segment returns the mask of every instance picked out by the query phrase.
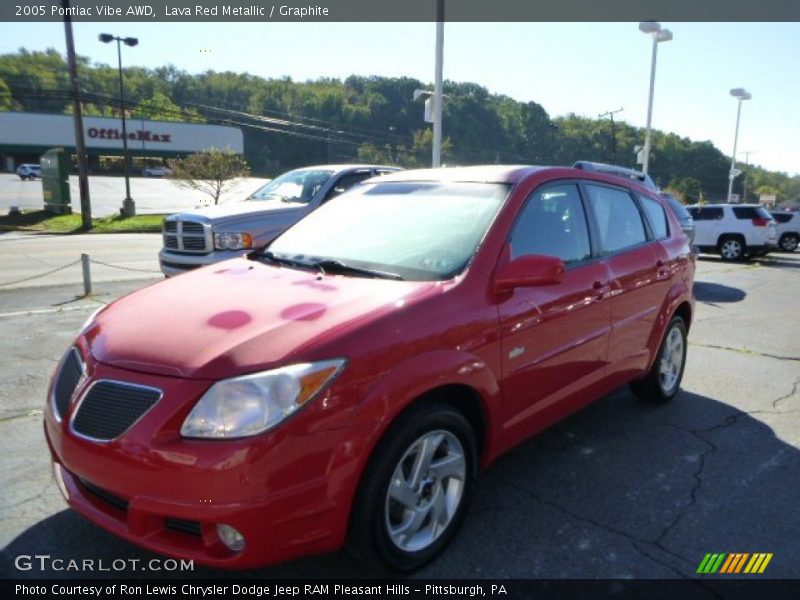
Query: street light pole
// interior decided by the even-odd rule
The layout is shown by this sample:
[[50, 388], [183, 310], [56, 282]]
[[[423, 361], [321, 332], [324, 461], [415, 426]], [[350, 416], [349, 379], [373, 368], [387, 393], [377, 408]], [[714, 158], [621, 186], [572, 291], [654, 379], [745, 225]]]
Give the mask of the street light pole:
[[120, 96], [120, 103], [122, 130], [124, 171], [125, 189], [126, 193], [121, 211], [124, 216], [128, 217], [136, 215], [135, 203], [131, 197], [130, 190], [130, 183], [128, 141], [125, 110], [124, 87], [121, 54], [121, 44], [124, 43], [132, 47], [138, 45], [138, 39], [129, 37], [123, 38], [107, 34], [100, 34], [99, 38], [101, 42], [108, 43], [112, 41], [117, 41], [118, 57], [118, 65]]
[[660, 23], [649, 21], [639, 23], [639, 29], [644, 33], [651, 35], [653, 39], [651, 62], [648, 108], [647, 112], [646, 135], [643, 156], [643, 173], [647, 175], [649, 166], [649, 157], [651, 145], [651, 128], [657, 56], [658, 43], [672, 40], [673, 36], [670, 30], [666, 29], [662, 29]]
[[738, 140], [738, 135], [741, 113], [742, 101], [751, 99], [752, 95], [743, 88], [730, 89], [730, 95], [738, 99], [737, 114], [733, 150], [731, 163], [731, 167], [729, 173], [729, 182], [727, 196], [727, 202], [731, 203], [733, 183], [735, 177], [735, 172], [736, 156]]
[[747, 186], [748, 182], [749, 168], [749, 156], [757, 152], [753, 151], [747, 151], [741, 153], [745, 155], [746, 160], [745, 165], [745, 169], [743, 175], [744, 176], [743, 183], [743, 199], [744, 203], [747, 203], [748, 197]]
[[443, 64], [444, 10], [444, 0], [437, 0], [436, 48], [435, 51], [435, 84], [433, 100], [433, 122], [432, 167], [441, 167], [442, 128], [443, 98]]

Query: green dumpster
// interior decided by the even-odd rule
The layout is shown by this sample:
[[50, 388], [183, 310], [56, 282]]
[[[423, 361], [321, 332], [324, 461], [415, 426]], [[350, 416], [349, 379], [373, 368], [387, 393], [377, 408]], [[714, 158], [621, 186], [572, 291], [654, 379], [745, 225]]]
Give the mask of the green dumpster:
[[44, 205], [45, 210], [57, 214], [71, 214], [71, 198], [68, 178], [70, 155], [62, 148], [54, 148], [44, 153], [40, 158]]

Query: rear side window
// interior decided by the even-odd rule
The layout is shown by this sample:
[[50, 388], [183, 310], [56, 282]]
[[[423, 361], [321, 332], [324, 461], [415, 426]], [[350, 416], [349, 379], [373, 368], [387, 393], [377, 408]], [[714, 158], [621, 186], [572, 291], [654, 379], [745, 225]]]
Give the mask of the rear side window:
[[790, 214], [772, 213], [773, 218], [779, 223], [787, 223], [792, 219], [792, 215]]
[[559, 257], [567, 264], [587, 259], [590, 255], [590, 246], [587, 222], [576, 184], [571, 184], [551, 186], [534, 192], [522, 210], [515, 224], [511, 237], [512, 258], [527, 254], [537, 254]]
[[610, 254], [646, 242], [646, 236], [645, 229], [641, 214], [630, 194], [621, 190], [587, 183], [586, 188], [589, 195], [589, 204], [598, 225], [600, 247], [603, 254]]
[[688, 209], [694, 220], [719, 220], [723, 219], [723, 209], [720, 207], [690, 207]]
[[747, 220], [758, 219], [767, 219], [771, 218], [763, 208], [759, 212], [759, 207], [741, 206], [733, 206], [733, 212], [737, 219]]
[[654, 238], [659, 240], [669, 237], [669, 227], [666, 213], [661, 203], [651, 198], [644, 196], [640, 196], [640, 198], [653, 234]]

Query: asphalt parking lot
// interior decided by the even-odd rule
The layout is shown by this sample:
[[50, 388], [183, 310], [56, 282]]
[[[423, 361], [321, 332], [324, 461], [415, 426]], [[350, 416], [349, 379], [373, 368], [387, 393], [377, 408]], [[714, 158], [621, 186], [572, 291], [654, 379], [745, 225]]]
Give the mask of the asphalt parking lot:
[[[775, 554], [764, 577], [800, 578], [800, 326], [800, 255], [775, 254], [749, 263], [728, 264], [710, 256], [699, 260], [696, 278], [697, 307], [682, 392], [670, 405], [644, 405], [623, 388], [508, 453], [482, 474], [466, 525], [443, 556], [414, 576], [429, 578], [692, 578], [706, 552], [767, 552]], [[41, 425], [47, 379], [92, 308], [148, 281], [104, 282], [93, 301], [66, 302], [75, 290], [59, 287], [0, 291], [0, 454], [0, 542], [4, 548], [0, 576], [11, 578], [64, 577], [65, 572], [14, 569], [14, 558], [20, 555], [45, 554], [64, 559], [148, 559], [154, 556], [114, 537], [67, 509], [53, 480]], [[237, 578], [347, 578], [373, 575], [343, 552], [232, 575]], [[192, 573], [174, 573], [170, 576], [228, 576], [196, 566]], [[126, 573], [70, 573], [68, 577], [122, 576]], [[140, 577], [164, 577], [164, 572], [128, 572]]]
[[[209, 196], [199, 191], [180, 187], [168, 179], [135, 176], [130, 178], [131, 195], [136, 203], [137, 214], [165, 214], [178, 212], [209, 203]], [[42, 183], [39, 179], [22, 181], [16, 174], [0, 173], [0, 209], [4, 212], [12, 206], [17, 206], [22, 209], [43, 209], [43, 192]], [[124, 177], [98, 176], [89, 176], [89, 186], [93, 217], [101, 217], [118, 214], [125, 192]], [[241, 179], [220, 197], [220, 202], [242, 199], [265, 184], [269, 179], [251, 177]], [[73, 212], [80, 212], [80, 196], [77, 176], [70, 176], [69, 183]]]

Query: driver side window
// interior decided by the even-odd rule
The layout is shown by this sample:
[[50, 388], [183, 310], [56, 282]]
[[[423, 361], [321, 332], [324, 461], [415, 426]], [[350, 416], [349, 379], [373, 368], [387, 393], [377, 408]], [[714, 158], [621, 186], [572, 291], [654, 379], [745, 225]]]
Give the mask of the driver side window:
[[568, 264], [578, 262], [589, 258], [591, 254], [587, 220], [576, 184], [552, 185], [536, 191], [529, 198], [518, 216], [511, 235], [511, 246], [512, 258], [528, 254], [534, 254], [558, 257]]
[[365, 180], [371, 177], [373, 175], [368, 171], [358, 171], [360, 172], [351, 173], [344, 175], [338, 179], [328, 192], [322, 202], [326, 202], [331, 199], [343, 193], [352, 187]]

